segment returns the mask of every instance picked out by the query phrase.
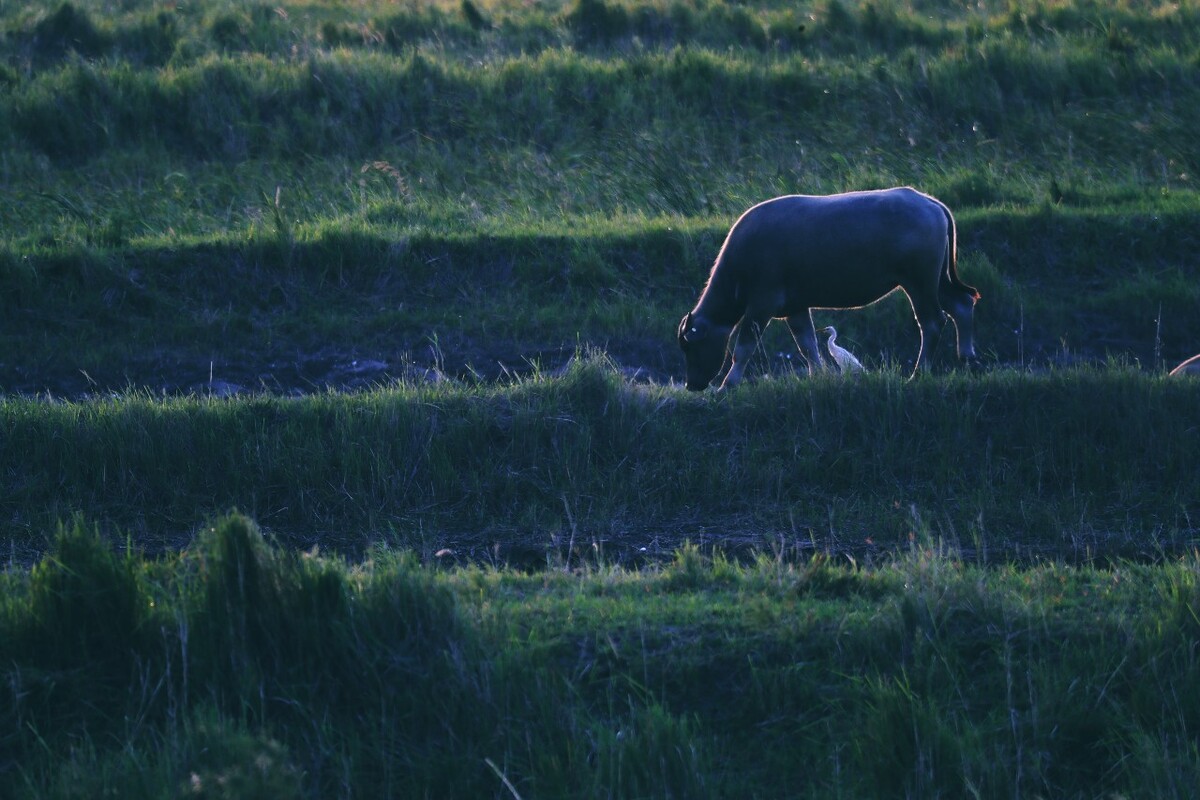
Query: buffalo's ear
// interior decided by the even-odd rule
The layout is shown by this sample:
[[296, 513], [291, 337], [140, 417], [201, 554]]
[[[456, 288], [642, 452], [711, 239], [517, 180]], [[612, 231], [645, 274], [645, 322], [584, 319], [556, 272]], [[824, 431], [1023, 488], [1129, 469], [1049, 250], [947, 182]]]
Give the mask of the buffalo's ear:
[[689, 330], [691, 326], [692, 318], [692, 312], [688, 312], [683, 318], [679, 326], [677, 334], [680, 342], [685, 344], [688, 340]]

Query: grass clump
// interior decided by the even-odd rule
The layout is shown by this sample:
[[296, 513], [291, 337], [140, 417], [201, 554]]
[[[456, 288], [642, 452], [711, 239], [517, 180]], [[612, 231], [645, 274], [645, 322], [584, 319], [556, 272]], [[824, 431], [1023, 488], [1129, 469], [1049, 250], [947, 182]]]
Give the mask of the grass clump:
[[19, 595], [7, 595], [6, 656], [20, 655], [20, 667], [9, 672], [12, 682], [4, 717], [13, 732], [23, 728], [28, 734], [7, 735], [0, 762], [31, 756], [40, 741], [43, 746], [62, 747], [96, 723], [104, 732], [117, 728], [127, 707], [127, 687], [138, 680], [143, 665], [138, 657], [152, 634], [153, 617], [135, 555], [117, 556], [96, 530], [79, 519], [58, 528], [49, 551], [29, 573]]
[[60, 527], [53, 540], [51, 552], [30, 573], [30, 618], [37, 627], [28, 634], [43, 650], [39, 657], [48, 667], [63, 669], [91, 664], [98, 665], [102, 673], [104, 656], [125, 654], [133, 649], [145, 619], [146, 601], [133, 569], [132, 554], [126, 560], [117, 557], [96, 531], [86, 527], [77, 519], [72, 525]]
[[35, 25], [32, 31], [32, 39], [36, 54], [41, 59], [60, 59], [68, 52], [73, 51], [86, 59], [100, 55], [107, 49], [108, 43], [87, 12], [79, 9], [69, 2], [64, 2]]

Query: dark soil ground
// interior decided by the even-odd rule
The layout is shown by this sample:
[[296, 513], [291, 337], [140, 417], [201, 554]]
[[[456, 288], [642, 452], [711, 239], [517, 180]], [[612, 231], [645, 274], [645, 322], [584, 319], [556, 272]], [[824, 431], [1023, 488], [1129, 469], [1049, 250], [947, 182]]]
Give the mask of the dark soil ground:
[[[439, 353], [418, 342], [396, 348], [357, 348], [346, 345], [313, 346], [276, 344], [269, 352], [228, 352], [214, 359], [178, 351], [149, 352], [123, 363], [84, 368], [72, 364], [68, 357], [35, 366], [0, 357], [0, 393], [60, 400], [74, 400], [139, 391], [168, 396], [195, 394], [221, 396], [261, 393], [296, 396], [317, 392], [366, 390], [403, 382], [432, 382], [448, 380], [467, 383], [509, 381], [539, 372], [551, 374], [563, 368], [577, 353], [576, 345], [548, 345], [524, 351], [507, 342], [449, 341]], [[683, 357], [675, 347], [653, 342], [608, 342], [603, 349], [630, 382], [668, 383], [683, 379]], [[1020, 362], [983, 355], [982, 368], [1019, 367], [1035, 370], [1053, 366], [1102, 363], [1114, 349], [1063, 351], [1060, 341], [1027, 339]], [[767, 360], [757, 355], [750, 369], [780, 374], [804, 369], [804, 362], [781, 335], [772, 342]], [[1148, 368], [1170, 369], [1176, 362], [1153, 364], [1154, 355], [1133, 353], [1131, 357]]]

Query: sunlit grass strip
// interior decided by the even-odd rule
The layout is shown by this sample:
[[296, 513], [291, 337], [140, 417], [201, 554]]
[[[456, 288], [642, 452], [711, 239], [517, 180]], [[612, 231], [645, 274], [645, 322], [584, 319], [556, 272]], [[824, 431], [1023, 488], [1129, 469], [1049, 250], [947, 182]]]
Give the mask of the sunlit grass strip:
[[[1108, 149], [1074, 109], [1122, 114], [1156, 108], [1185, 123], [1194, 117], [1184, 101], [1197, 92], [1189, 57], [1196, 44], [1132, 48], [1120, 54], [1092, 40], [1032, 39], [1023, 35], [980, 39], [953, 47], [906, 50], [900, 58], [845, 58], [800, 52], [773, 54], [693, 48], [622, 52], [615, 58], [559, 47], [477, 63], [412, 49], [396, 54], [339, 50], [306, 51], [302, 58], [275, 58], [256, 52], [218, 51], [192, 61], [149, 71], [127, 62], [79, 61], [17, 79], [0, 105], [5, 112], [0, 137], [63, 161], [158, 144], [202, 159], [295, 158], [348, 153], [370, 157], [372, 150], [417, 134], [437, 139], [520, 140], [551, 149], [624, 131], [701, 124], [707, 137], [747, 139], [768, 129], [782, 136], [805, 125], [874, 127], [883, 122], [942, 133], [973, 125], [987, 137], [1028, 136], [1035, 127], [1058, 143], [1062, 134], [1045, 128], [1047, 118], [1061, 119], [1081, 156], [1087, 148]], [[1154, 115], [1145, 116], [1157, 139], [1168, 139], [1173, 159], [1188, 158], [1179, 129]]]

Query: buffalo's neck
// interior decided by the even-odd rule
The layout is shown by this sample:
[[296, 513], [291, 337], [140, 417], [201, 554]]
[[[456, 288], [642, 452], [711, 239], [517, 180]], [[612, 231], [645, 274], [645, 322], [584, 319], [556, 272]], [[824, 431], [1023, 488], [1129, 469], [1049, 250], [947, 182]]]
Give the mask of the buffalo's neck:
[[732, 326], [740, 320], [746, 311], [747, 303], [744, 288], [739, 286], [738, 277], [730, 269], [722, 269], [723, 264], [719, 264], [714, 269], [712, 276], [697, 305], [695, 311], [713, 324]]

